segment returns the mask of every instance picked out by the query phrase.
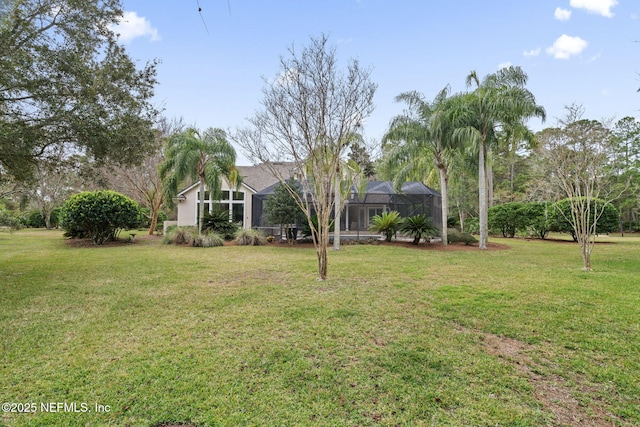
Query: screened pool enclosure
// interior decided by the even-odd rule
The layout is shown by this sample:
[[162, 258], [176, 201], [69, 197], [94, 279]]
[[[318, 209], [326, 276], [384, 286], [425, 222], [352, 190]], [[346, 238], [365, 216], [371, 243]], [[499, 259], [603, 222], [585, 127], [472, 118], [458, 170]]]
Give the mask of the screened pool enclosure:
[[[431, 218], [434, 225], [442, 230], [441, 209], [441, 194], [419, 182], [410, 182], [404, 183], [399, 191], [394, 188], [391, 182], [385, 181], [368, 181], [364, 194], [359, 194], [354, 188], [347, 200], [346, 205], [341, 214], [339, 222], [341, 230], [355, 232], [368, 230], [373, 216], [390, 211], [398, 211], [402, 217], [424, 214]], [[274, 191], [279, 183], [271, 186], [253, 195], [252, 212], [252, 227], [261, 229], [278, 228], [277, 224], [268, 224], [264, 219], [263, 206], [265, 201]]]

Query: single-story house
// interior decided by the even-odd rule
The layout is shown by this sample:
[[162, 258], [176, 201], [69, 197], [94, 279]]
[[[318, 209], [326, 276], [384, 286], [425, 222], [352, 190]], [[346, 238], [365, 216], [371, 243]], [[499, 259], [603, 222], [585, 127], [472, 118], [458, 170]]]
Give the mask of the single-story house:
[[[340, 229], [346, 231], [360, 231], [367, 230], [371, 222], [371, 218], [384, 212], [395, 210], [403, 217], [420, 214], [427, 214], [438, 228], [442, 229], [441, 212], [441, 197], [439, 193], [419, 182], [408, 182], [403, 184], [400, 191], [395, 190], [391, 182], [384, 181], [367, 181], [365, 194], [359, 194], [355, 188], [348, 198], [340, 219]], [[229, 211], [229, 217], [246, 229], [252, 228], [274, 230], [277, 224], [267, 224], [264, 219], [263, 206], [265, 200], [273, 193], [279, 182], [265, 166], [237, 166], [244, 182], [238, 188], [232, 187], [223, 179], [221, 200], [212, 200], [209, 192], [205, 191], [204, 197], [205, 209], [210, 211], [215, 204]], [[179, 192], [177, 199], [177, 221], [172, 223], [182, 226], [197, 224], [198, 220], [200, 198], [199, 181]], [[295, 164], [282, 162], [277, 164], [281, 177], [295, 177]]]

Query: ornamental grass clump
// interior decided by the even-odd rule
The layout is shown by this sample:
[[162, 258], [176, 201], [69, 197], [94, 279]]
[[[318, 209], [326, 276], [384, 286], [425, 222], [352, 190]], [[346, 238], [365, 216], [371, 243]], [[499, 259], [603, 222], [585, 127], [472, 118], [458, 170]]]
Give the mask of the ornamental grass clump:
[[204, 234], [194, 235], [191, 245], [195, 247], [216, 247], [224, 245], [224, 238], [220, 235], [216, 233], [208, 233]]
[[174, 244], [179, 245], [184, 244], [191, 245], [195, 236], [197, 235], [197, 229], [194, 227], [172, 227], [167, 230], [165, 235], [162, 240], [162, 244]]
[[235, 237], [235, 241], [238, 245], [245, 246], [260, 246], [266, 244], [267, 238], [260, 231], [251, 229], [252, 230], [248, 230], [243, 229], [236, 231]]

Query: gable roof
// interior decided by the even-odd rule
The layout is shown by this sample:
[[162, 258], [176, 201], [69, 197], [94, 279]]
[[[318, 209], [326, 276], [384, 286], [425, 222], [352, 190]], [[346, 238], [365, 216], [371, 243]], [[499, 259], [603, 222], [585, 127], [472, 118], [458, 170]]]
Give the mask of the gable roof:
[[[250, 166], [237, 166], [244, 183], [255, 192], [258, 192], [279, 182], [278, 178], [273, 176], [272, 172], [263, 164]], [[287, 179], [293, 176], [295, 169], [295, 163], [291, 162], [275, 162], [271, 164], [283, 178]]]
[[[273, 176], [272, 172], [263, 164], [252, 166], [236, 166], [243, 180], [242, 184], [254, 193], [258, 192], [279, 183], [279, 179]], [[292, 162], [274, 162], [273, 165], [281, 175], [282, 177], [287, 178], [293, 176], [296, 165]], [[200, 184], [199, 180], [189, 186], [178, 192], [177, 196], [180, 197], [187, 193]]]

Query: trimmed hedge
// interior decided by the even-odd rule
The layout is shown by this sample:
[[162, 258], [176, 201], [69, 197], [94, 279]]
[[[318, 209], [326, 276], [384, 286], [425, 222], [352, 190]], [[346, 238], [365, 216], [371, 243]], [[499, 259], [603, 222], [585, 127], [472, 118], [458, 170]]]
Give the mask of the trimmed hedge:
[[78, 193], [67, 200], [62, 209], [61, 225], [65, 231], [65, 237], [78, 238], [91, 238], [97, 246], [107, 241], [115, 239], [120, 230], [137, 228], [141, 220], [141, 214], [138, 204], [131, 199], [119, 193], [108, 190]]

